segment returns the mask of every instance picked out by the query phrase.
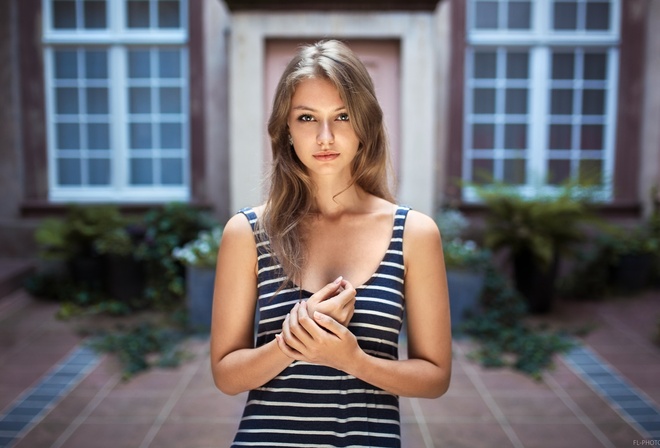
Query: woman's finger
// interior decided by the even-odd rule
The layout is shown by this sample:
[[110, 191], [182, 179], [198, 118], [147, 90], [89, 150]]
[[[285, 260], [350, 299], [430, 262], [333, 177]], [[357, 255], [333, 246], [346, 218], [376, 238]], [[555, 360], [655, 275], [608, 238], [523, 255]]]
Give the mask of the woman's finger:
[[279, 349], [287, 356], [293, 359], [298, 360], [304, 359], [300, 352], [292, 348], [286, 343], [282, 334], [276, 334], [276, 341]]
[[295, 306], [291, 313], [287, 314], [284, 320], [282, 327], [281, 337], [286, 345], [298, 352], [302, 351], [304, 349], [304, 345], [299, 339], [295, 333], [292, 329], [292, 314], [296, 315], [295, 310]]
[[313, 317], [315, 322], [317, 322], [319, 326], [327, 330], [331, 333], [341, 338], [341, 337], [345, 331], [349, 331], [344, 326], [331, 317], [320, 312], [316, 311]]
[[298, 319], [300, 326], [304, 329], [306, 333], [304, 342], [308, 346], [320, 337], [324, 331], [323, 329], [319, 327], [317, 323], [313, 320], [309, 314], [307, 302], [303, 302], [298, 310]]
[[315, 293], [309, 300], [316, 302], [320, 302], [336, 295], [343, 282], [345, 282], [341, 276], [334, 281], [328, 284]]

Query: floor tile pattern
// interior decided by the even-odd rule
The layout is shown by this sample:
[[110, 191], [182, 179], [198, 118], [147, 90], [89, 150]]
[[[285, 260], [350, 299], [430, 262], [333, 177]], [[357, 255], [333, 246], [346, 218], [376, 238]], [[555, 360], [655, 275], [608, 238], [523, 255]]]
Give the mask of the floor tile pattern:
[[588, 347], [580, 346], [575, 348], [564, 357], [568, 365], [588, 384], [599, 394], [627, 421], [638, 428], [650, 438], [655, 439], [660, 439], [660, 408], [639, 389], [627, 381]]
[[45, 414], [56, 406], [60, 400], [64, 397], [90, 372], [95, 368], [98, 362], [98, 356], [88, 348], [82, 346], [77, 348], [66, 358], [55, 366], [33, 387], [27, 390], [7, 408], [5, 412], [0, 415], [0, 448], [5, 448], [10, 446], [24, 434], [31, 430], [33, 426], [40, 422]]

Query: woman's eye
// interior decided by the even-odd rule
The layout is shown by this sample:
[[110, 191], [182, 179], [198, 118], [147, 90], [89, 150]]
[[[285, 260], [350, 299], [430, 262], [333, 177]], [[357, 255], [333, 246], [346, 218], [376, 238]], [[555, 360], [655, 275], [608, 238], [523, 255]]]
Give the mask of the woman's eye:
[[340, 121], [349, 121], [349, 115], [347, 113], [343, 113], [339, 115], [337, 119]]
[[307, 114], [304, 114], [300, 116], [299, 115], [298, 120], [301, 121], [306, 122], [313, 121], [313, 117], [311, 115]]

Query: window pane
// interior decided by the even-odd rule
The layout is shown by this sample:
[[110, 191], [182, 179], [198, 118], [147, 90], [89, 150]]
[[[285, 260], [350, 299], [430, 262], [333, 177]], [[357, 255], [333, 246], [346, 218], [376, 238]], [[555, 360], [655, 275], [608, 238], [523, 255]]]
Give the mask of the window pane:
[[150, 17], [149, 0], [128, 0], [127, 9], [127, 22], [129, 28], [150, 28]]
[[181, 52], [178, 50], [161, 50], [159, 53], [159, 78], [179, 78], [182, 76], [181, 71]]
[[54, 51], [55, 73], [55, 79], [73, 79], [77, 78], [77, 69], [78, 65], [77, 60], [77, 51], [59, 50]]
[[607, 55], [600, 53], [584, 54], [584, 80], [607, 80]]
[[493, 149], [495, 145], [494, 138], [495, 140], [495, 128], [494, 124], [474, 124], [472, 127], [472, 145], [473, 149]]
[[491, 29], [498, 28], [498, 3], [495, 1], [477, 1], [475, 7], [475, 26], [479, 29]]
[[508, 114], [527, 114], [527, 89], [506, 89], [505, 98], [506, 96], [505, 112]]
[[153, 183], [153, 168], [151, 159], [132, 159], [130, 165], [130, 183], [133, 185], [149, 185]]
[[130, 147], [133, 149], [150, 149], [152, 146], [152, 127], [150, 123], [130, 123]]
[[579, 182], [583, 184], [594, 185], [602, 185], [603, 181], [603, 165], [602, 160], [581, 160], [579, 165], [579, 169], [578, 178]]
[[610, 6], [608, 2], [591, 2], [586, 4], [586, 30], [608, 30], [610, 27]]
[[493, 182], [494, 178], [494, 163], [492, 159], [472, 159], [472, 181], [477, 184], [489, 184]]
[[87, 114], [109, 114], [108, 95], [108, 88], [89, 88], [86, 90], [87, 108]]
[[530, 29], [531, 21], [531, 1], [509, 1], [508, 18], [508, 29]]
[[528, 53], [513, 53], [511, 52], [507, 54], [506, 77], [509, 79], [527, 79], [529, 75], [529, 57]]
[[182, 139], [182, 125], [178, 123], [160, 123], [160, 138], [161, 148], [166, 149], [178, 149], [182, 148], [183, 144]]
[[605, 112], [605, 91], [601, 89], [586, 89], [583, 91], [582, 114], [585, 115], [603, 115]]
[[576, 2], [563, 2], [557, 1], [554, 6], [554, 21], [553, 28], [556, 30], [577, 30], [577, 6]]
[[129, 112], [133, 114], [144, 113], [151, 113], [151, 92], [150, 88], [146, 87], [140, 87], [138, 88], [129, 88]]
[[75, 88], [55, 88], [55, 98], [56, 106], [55, 104], [56, 113], [61, 114], [77, 114], [79, 110], [78, 103], [78, 90]]
[[552, 185], [558, 185], [563, 183], [569, 180], [571, 171], [570, 166], [570, 160], [548, 160], [548, 183]]
[[87, 128], [88, 142], [88, 149], [93, 150], [109, 150], [110, 146], [109, 125], [106, 123], [90, 123]]
[[148, 50], [133, 50], [129, 52], [128, 70], [130, 78], [148, 78], [151, 76], [150, 63], [150, 54]]
[[566, 53], [554, 53], [552, 59], [552, 79], [558, 80], [569, 79], [574, 79], [574, 55]]
[[177, 114], [182, 112], [181, 98], [181, 88], [171, 88], [160, 88], [160, 112], [163, 113], [177, 113]]
[[491, 114], [495, 113], [495, 89], [480, 88], [476, 88], [474, 91], [473, 112], [477, 114]]
[[110, 185], [110, 161], [107, 159], [89, 159], [87, 163], [88, 163], [88, 181], [90, 185]]
[[71, 29], [76, 28], [76, 5], [74, 0], [54, 0], [53, 5], [53, 27], [57, 29]]
[[89, 0], [83, 1], [84, 15], [84, 26], [88, 29], [97, 29], [106, 28], [106, 1]]
[[91, 51], [89, 50], [85, 52], [85, 77], [88, 79], [108, 79], [108, 70], [107, 55], [106, 51]]
[[573, 90], [569, 89], [551, 89], [551, 114], [556, 115], [571, 115], [573, 111]]
[[550, 125], [549, 140], [549, 149], [562, 150], [571, 149], [572, 145], [572, 129], [571, 125], [558, 124]]
[[583, 150], [603, 150], [603, 141], [604, 125], [581, 125], [581, 137], [580, 148]]
[[81, 161], [78, 159], [66, 159], [60, 158], [57, 162], [57, 183], [63, 186], [80, 185], [82, 184], [81, 169]]
[[161, 28], [180, 28], [180, 2], [177, 0], [160, 0], [158, 4], [158, 26]]
[[167, 158], [161, 160], [161, 183], [165, 185], [183, 185], [183, 167], [182, 160], [178, 158]]
[[508, 184], [517, 185], [524, 184], [526, 181], [526, 161], [523, 159], [504, 159], [504, 177], [503, 181]]
[[523, 124], [505, 124], [505, 135], [504, 140], [505, 149], [527, 149], [527, 125]]
[[80, 134], [79, 125], [75, 123], [60, 123], [56, 125], [57, 143], [57, 149], [64, 150], [75, 150], [80, 149]]

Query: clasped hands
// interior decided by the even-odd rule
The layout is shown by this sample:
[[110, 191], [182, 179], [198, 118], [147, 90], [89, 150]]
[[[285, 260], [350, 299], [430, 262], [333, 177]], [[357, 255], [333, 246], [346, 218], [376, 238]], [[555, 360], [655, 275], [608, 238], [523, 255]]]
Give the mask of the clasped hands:
[[359, 349], [356, 337], [346, 328], [354, 313], [355, 298], [356, 292], [353, 286], [346, 280], [341, 277], [324, 287], [306, 301], [298, 302], [284, 320], [281, 333], [276, 336], [278, 346], [284, 354], [293, 359], [324, 365], [344, 370], [352, 356]]

